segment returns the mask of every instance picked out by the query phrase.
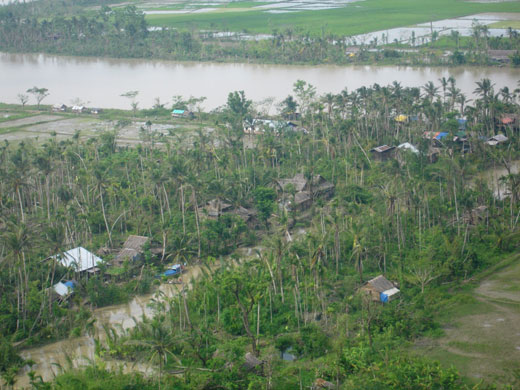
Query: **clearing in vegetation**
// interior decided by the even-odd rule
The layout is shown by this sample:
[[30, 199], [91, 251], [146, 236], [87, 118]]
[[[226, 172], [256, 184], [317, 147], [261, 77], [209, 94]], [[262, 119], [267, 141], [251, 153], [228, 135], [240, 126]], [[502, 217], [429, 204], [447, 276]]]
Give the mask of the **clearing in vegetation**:
[[497, 383], [512, 383], [516, 380], [520, 384], [520, 326], [520, 286], [518, 282], [520, 278], [520, 256], [517, 255], [505, 261], [506, 267], [495, 272], [484, 278], [476, 288], [470, 292], [457, 294], [454, 303], [444, 316], [444, 336], [438, 339], [431, 339], [421, 340], [419, 350], [430, 357], [440, 361], [447, 366], [453, 365], [465, 376], [478, 380]]

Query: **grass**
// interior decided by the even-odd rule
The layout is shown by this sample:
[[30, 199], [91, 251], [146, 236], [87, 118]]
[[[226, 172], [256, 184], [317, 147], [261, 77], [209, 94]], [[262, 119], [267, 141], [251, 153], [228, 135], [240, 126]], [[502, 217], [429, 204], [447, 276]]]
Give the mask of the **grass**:
[[[368, 0], [360, 2], [352, 3], [338, 9], [294, 12], [295, 13], [270, 14], [260, 10], [248, 8], [248, 2], [244, 2], [244, 8], [239, 11], [235, 10], [224, 14], [216, 12], [195, 14], [147, 15], [147, 21], [153, 26], [171, 27], [181, 29], [221, 30], [241, 32], [245, 31], [253, 33], [270, 33], [275, 29], [281, 31], [286, 28], [318, 35], [322, 34], [353, 35], [403, 26], [409, 26], [434, 20], [465, 16], [483, 12], [520, 12], [520, 2], [480, 3], [465, 2], [460, 0], [437, 0], [434, 7], [429, 0]], [[228, 7], [237, 8], [236, 3], [230, 3]]]
[[[13, 112], [6, 113], [0, 112], [0, 123], [5, 122], [21, 119], [31, 116], [37, 115], [33, 112], [21, 112], [11, 113]], [[10, 115], [8, 117], [4, 117], [5, 113], [6, 114]]]
[[447, 303], [442, 315], [438, 320], [444, 324], [444, 334], [441, 338], [421, 340], [415, 348], [419, 353], [440, 361], [445, 367], [454, 366], [464, 375], [475, 381], [483, 380], [487, 382], [502, 385], [512, 383], [517, 379], [512, 371], [520, 365], [520, 343], [517, 336], [520, 332], [520, 294], [517, 284], [520, 277], [520, 256], [514, 254], [473, 280], [472, 289], [465, 286]]
[[509, 21], [502, 21], [494, 23], [488, 26], [490, 28], [504, 28], [506, 29], [510, 27], [514, 29], [520, 29], [520, 21], [516, 20], [513, 20]]

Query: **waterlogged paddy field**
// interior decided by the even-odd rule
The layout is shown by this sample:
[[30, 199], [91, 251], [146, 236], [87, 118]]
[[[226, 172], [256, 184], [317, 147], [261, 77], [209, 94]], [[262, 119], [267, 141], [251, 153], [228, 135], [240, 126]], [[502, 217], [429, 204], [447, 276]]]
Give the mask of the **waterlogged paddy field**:
[[499, 384], [515, 384], [520, 387], [520, 379], [518, 369], [520, 365], [520, 286], [518, 282], [520, 278], [520, 255], [508, 260], [509, 265], [483, 279], [471, 293], [459, 295], [456, 303], [452, 305], [444, 316], [444, 336], [438, 339], [421, 339], [416, 346], [416, 351], [429, 357], [438, 360], [447, 367], [454, 366], [464, 375], [477, 381], [482, 380]]
[[[32, 140], [38, 142], [44, 142], [52, 137], [60, 140], [74, 137], [76, 135], [83, 140], [97, 136], [106, 131], [117, 129], [117, 136], [116, 141], [119, 146], [134, 146], [144, 142], [149, 138], [143, 138], [142, 128], [146, 128], [146, 133], [155, 133], [154, 142], [159, 145], [168, 140], [187, 146], [191, 146], [197, 136], [199, 125], [195, 122], [176, 121], [169, 123], [155, 123], [148, 129], [144, 121], [135, 121], [119, 126], [117, 121], [103, 119], [87, 114], [78, 116], [70, 115], [31, 114], [20, 119], [14, 115], [12, 120], [5, 120], [0, 123], [0, 142], [14, 143]], [[205, 133], [211, 132], [212, 128], [204, 128]], [[4, 118], [5, 113], [0, 112], [0, 117]]]
[[323, 0], [319, 1], [297, 0], [250, 2], [232, 2], [220, 0], [188, 3], [171, 1], [141, 0], [139, 7], [149, 13], [146, 18], [152, 26], [196, 30], [245, 32], [259, 34], [269, 34], [274, 30], [283, 31], [288, 28], [294, 31], [299, 30], [313, 34], [338, 34], [351, 36], [399, 27], [408, 27], [423, 23], [484, 13], [513, 13], [520, 12], [520, 1], [488, 2], [473, 2], [458, 0], [438, 0], [433, 3], [429, 0]]

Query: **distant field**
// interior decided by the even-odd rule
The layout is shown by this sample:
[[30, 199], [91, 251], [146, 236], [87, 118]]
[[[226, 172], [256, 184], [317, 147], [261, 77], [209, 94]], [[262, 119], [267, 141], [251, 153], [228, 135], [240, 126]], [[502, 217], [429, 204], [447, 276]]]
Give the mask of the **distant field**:
[[[403, 26], [409, 26], [420, 23], [487, 12], [520, 12], [520, 2], [476, 3], [457, 0], [438, 0], [433, 3], [429, 0], [367, 0], [342, 4], [341, 8], [334, 9], [298, 11], [283, 13], [268, 13], [272, 12], [285, 12], [284, 7], [290, 6], [291, 2], [273, 3], [269, 7], [265, 3], [243, 2], [207, 7], [217, 8], [213, 11], [196, 13], [148, 15], [147, 20], [152, 26], [169, 27], [185, 29], [213, 30], [258, 33], [272, 33], [275, 29], [282, 31], [287, 28], [304, 31], [316, 35], [324, 32], [328, 34], [353, 35]], [[259, 4], [268, 8], [256, 8]]]
[[510, 27], [514, 29], [520, 29], [520, 21], [514, 20], [510, 21], [502, 21], [489, 25], [489, 28], [508, 28]]
[[464, 375], [477, 381], [482, 379], [488, 382], [494, 382], [498, 384], [511, 384], [517, 381], [516, 385], [520, 385], [520, 288], [518, 282], [520, 278], [520, 257], [516, 256], [508, 260], [509, 265], [481, 281], [475, 289], [467, 293], [457, 293], [456, 303], [451, 307], [447, 309], [442, 320], [444, 324], [444, 336], [438, 339], [423, 339], [418, 342], [417, 351], [431, 358], [438, 360], [445, 366], [453, 365]]

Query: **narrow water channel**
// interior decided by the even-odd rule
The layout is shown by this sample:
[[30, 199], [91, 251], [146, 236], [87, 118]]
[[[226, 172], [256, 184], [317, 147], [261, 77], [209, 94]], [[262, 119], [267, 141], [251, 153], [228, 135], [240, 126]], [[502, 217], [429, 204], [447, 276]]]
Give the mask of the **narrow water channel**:
[[[103, 341], [105, 337], [104, 325], [117, 329], [129, 329], [135, 326], [135, 320], [140, 321], [144, 315], [148, 317], [153, 316], [154, 310], [148, 305], [155, 299], [161, 299], [173, 297], [179, 292], [179, 285], [169, 284], [162, 284], [159, 289], [160, 293], [151, 294], [135, 297], [129, 302], [124, 304], [105, 307], [94, 310], [93, 315], [95, 322], [95, 334], [66, 339], [42, 346], [23, 350], [21, 356], [34, 362], [32, 367], [26, 366], [18, 373], [15, 389], [22, 389], [29, 386], [29, 379], [27, 374], [31, 369], [45, 381], [50, 381], [63, 370], [69, 369], [71, 365], [75, 368], [87, 365], [95, 361], [95, 339]], [[108, 369], [119, 367], [125, 372], [137, 372], [150, 373], [154, 368], [144, 363], [126, 363], [109, 360], [105, 362]], [[191, 266], [181, 277], [186, 284], [199, 277], [201, 270], [199, 266]]]

